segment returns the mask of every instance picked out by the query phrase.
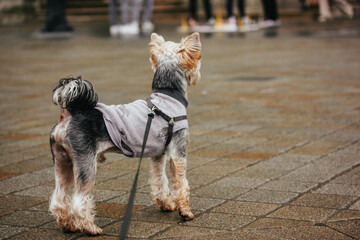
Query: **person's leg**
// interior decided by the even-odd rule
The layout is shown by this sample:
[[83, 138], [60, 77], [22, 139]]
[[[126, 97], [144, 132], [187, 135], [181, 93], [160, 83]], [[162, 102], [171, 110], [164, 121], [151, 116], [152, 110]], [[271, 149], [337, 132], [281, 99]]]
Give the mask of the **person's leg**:
[[210, 0], [203, 0], [204, 8], [206, 16], [206, 20], [208, 21], [209, 20], [212, 18], [213, 18], [212, 10], [212, 6]]
[[226, 18], [227, 17], [228, 18], [232, 16], [233, 16], [233, 0], [227, 0], [225, 6], [227, 14]]
[[121, 24], [127, 24], [129, 20], [128, 21], [129, 17], [128, 15], [129, 5], [129, 1], [131, 0], [121, 0]]
[[117, 0], [109, 0], [109, 16], [110, 26], [116, 25], [118, 24], [117, 7], [118, 7]]
[[151, 22], [153, 11], [153, 0], [145, 0], [144, 3], [144, 10], [143, 15], [142, 22]]
[[189, 12], [190, 18], [194, 19], [194, 20], [198, 21], [197, 10], [197, 0], [190, 0], [189, 3]]
[[276, 0], [265, 0], [266, 3], [267, 1], [267, 7], [268, 11], [267, 15], [269, 19], [274, 20], [274, 21], [278, 19], [278, 15], [277, 4]]
[[246, 17], [245, 0], [238, 0], [238, 9], [239, 13], [242, 18]]
[[41, 31], [44, 32], [55, 32], [72, 31], [73, 29], [68, 23], [66, 19], [65, 11], [64, 0], [48, 0], [47, 3], [47, 8], [46, 21], [44, 26]]
[[140, 13], [142, 5], [143, 0], [132, 0], [132, 16], [131, 18], [133, 23], [136, 22], [138, 23], [140, 20]]
[[328, 0], [319, 0], [319, 12], [320, 16], [319, 17], [319, 21], [322, 22], [326, 21], [327, 19], [331, 19], [332, 17]]

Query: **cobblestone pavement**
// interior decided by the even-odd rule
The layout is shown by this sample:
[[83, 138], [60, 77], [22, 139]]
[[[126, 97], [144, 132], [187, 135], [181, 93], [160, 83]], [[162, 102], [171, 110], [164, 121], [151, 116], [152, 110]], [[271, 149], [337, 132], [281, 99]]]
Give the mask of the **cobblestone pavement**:
[[[143, 162], [129, 237], [136, 239], [192, 238], [197, 239], [360, 239], [360, 24], [357, 20], [322, 24], [310, 22], [285, 22], [278, 31], [261, 31], [238, 36], [217, 35], [201, 36], [203, 45], [202, 82], [189, 90], [190, 105], [188, 111], [191, 139], [188, 157], [188, 177], [191, 187], [191, 206], [197, 217], [193, 221], [183, 222], [178, 213], [165, 213], [158, 210], [150, 199], [148, 182], [148, 158]], [[31, 38], [32, 32], [40, 28], [41, 24], [31, 23], [20, 26], [0, 28], [0, 116], [0, 239], [89, 239], [82, 233], [69, 234], [61, 231], [48, 211], [48, 199], [55, 184], [47, 135], [58, 119], [59, 109], [51, 102], [51, 89], [61, 77], [81, 75], [94, 83], [102, 102], [109, 104], [125, 103], [149, 96], [152, 78], [147, 51], [148, 38], [117, 40], [108, 38], [107, 23], [74, 23], [76, 32], [73, 38], [65, 40], [37, 40]], [[104, 235], [91, 239], [115, 239], [119, 231], [138, 160], [112, 154], [105, 163], [99, 165], [95, 190], [96, 210], [96, 222], [104, 229]], [[168, 26], [160, 26], [158, 30], [166, 39], [178, 41], [181, 36]]]

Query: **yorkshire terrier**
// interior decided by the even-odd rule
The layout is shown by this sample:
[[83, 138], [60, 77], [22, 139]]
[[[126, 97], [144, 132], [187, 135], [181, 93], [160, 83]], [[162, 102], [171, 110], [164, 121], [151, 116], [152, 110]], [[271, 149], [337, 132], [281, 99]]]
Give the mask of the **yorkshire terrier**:
[[[187, 99], [187, 87], [195, 84], [200, 80], [201, 52], [200, 36], [197, 32], [182, 39], [180, 43], [166, 42], [162, 36], [153, 33], [149, 44], [150, 60], [154, 74], [152, 86], [152, 93], [148, 100], [138, 100], [128, 104], [107, 106], [98, 102], [98, 96], [90, 82], [81, 78], [65, 78], [60, 80], [58, 85], [53, 90], [53, 102], [61, 108], [59, 123], [54, 126], [50, 134], [50, 145], [54, 163], [55, 181], [55, 189], [51, 196], [49, 209], [55, 217], [60, 228], [69, 232], [81, 231], [93, 235], [101, 234], [103, 230], [94, 223], [95, 210], [91, 192], [94, 186], [97, 167], [97, 162], [105, 162], [104, 152], [116, 152], [131, 157], [136, 157], [140, 155], [148, 114], [150, 110], [149, 102], [170, 118], [186, 115]], [[164, 211], [173, 211], [178, 210], [180, 215], [186, 220], [192, 220], [194, 216], [190, 209], [189, 202], [189, 186], [186, 178], [187, 152], [188, 139], [189, 135], [187, 118], [181, 118], [174, 122], [171, 141], [167, 143], [169, 123], [160, 116], [156, 115], [152, 123], [144, 155], [151, 158], [150, 165], [150, 175], [151, 195], [157, 206]], [[170, 194], [165, 168], [165, 164], [169, 158], [173, 189]], [[75, 186], [72, 198], [70, 194], [73, 181]]]

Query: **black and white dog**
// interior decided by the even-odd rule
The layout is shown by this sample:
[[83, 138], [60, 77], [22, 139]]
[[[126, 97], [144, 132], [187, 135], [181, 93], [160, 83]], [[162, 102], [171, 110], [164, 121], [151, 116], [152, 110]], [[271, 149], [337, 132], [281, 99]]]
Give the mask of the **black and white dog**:
[[[138, 100], [130, 104], [108, 106], [98, 102], [98, 97], [91, 83], [81, 78], [67, 78], [61, 79], [53, 91], [53, 102], [61, 107], [59, 123], [50, 132], [50, 144], [54, 162], [55, 180], [56, 185], [50, 201], [50, 210], [55, 217], [60, 228], [66, 231], [83, 231], [91, 235], [101, 234], [102, 230], [94, 224], [94, 204], [90, 195], [95, 183], [97, 163], [105, 161], [104, 152], [117, 152], [132, 157], [137, 157], [141, 148], [150, 103], [170, 118], [186, 115], [187, 99], [187, 87], [195, 84], [200, 78], [201, 43], [199, 34], [195, 33], [185, 38], [179, 44], [169, 41], [165, 42], [163, 37], [153, 33], [149, 44], [150, 60], [154, 71], [153, 92], [148, 101]], [[173, 123], [172, 137], [170, 143], [166, 144], [168, 136], [169, 122], [159, 116], [155, 116], [150, 132], [144, 156], [151, 157], [150, 169], [151, 177], [150, 181], [151, 189], [151, 194], [158, 207], [165, 211], [172, 211], [179, 210], [180, 215], [187, 221], [195, 218], [189, 207], [189, 188], [186, 176], [188, 134], [188, 124], [186, 118], [181, 118]], [[165, 171], [165, 164], [169, 158], [171, 166], [173, 190], [170, 195], [167, 177]], [[76, 186], [71, 198], [70, 193], [73, 182]]]

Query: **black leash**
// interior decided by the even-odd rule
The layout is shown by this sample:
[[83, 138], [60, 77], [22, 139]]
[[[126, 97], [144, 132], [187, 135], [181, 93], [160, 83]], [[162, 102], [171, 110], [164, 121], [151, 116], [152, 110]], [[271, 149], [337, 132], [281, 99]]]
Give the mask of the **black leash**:
[[131, 190], [129, 199], [128, 204], [126, 208], [125, 214], [123, 218], [123, 221], [120, 234], [119, 236], [119, 240], [125, 240], [127, 236], [128, 229], [131, 221], [132, 214], [132, 210], [134, 203], [135, 195], [137, 184], [140, 168], [142, 159], [148, 136], [150, 129], [151, 123], [155, 115], [154, 111], [152, 109], [151, 111], [148, 115], [148, 118], [144, 136], [143, 144], [137, 171], [136, 174], [133, 185]]

